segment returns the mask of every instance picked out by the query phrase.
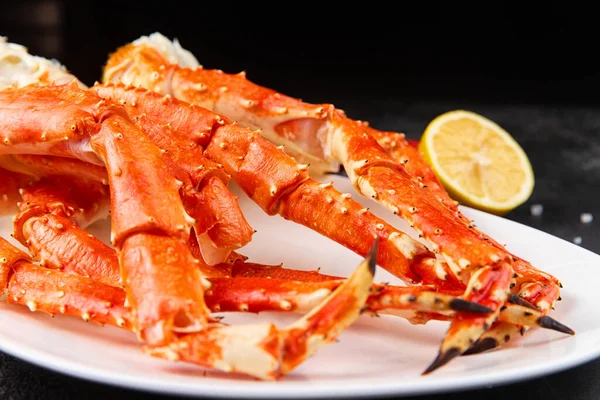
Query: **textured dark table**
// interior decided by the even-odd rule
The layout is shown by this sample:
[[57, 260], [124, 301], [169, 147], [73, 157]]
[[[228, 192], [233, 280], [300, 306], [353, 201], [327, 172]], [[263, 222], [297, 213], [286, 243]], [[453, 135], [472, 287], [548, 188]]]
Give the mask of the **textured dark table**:
[[[600, 254], [600, 220], [584, 226], [579, 220], [580, 213], [588, 212], [600, 219], [600, 203], [596, 200], [600, 192], [600, 113], [597, 108], [549, 106], [481, 104], [475, 105], [462, 102], [432, 102], [352, 101], [346, 99], [329, 99], [354, 118], [368, 120], [376, 127], [404, 132], [410, 137], [417, 138], [431, 119], [442, 112], [462, 108], [478, 112], [494, 120], [514, 135], [529, 155], [536, 175], [536, 188], [529, 202], [511, 213], [506, 217], [570, 241], [578, 235], [582, 238], [581, 246]], [[160, 400], [164, 397], [90, 383], [45, 370], [0, 353], [0, 399], [152, 398]], [[415, 397], [410, 399], [505, 399], [509, 398], [530, 399], [600, 399], [600, 359], [564, 372], [515, 384], [446, 395]], [[539, 218], [530, 215], [530, 204], [543, 204], [544, 212]]]

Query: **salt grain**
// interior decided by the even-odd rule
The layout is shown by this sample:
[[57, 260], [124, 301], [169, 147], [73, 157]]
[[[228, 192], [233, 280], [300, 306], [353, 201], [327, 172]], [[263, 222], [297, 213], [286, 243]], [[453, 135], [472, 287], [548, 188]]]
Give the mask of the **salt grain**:
[[539, 204], [532, 204], [530, 208], [531, 215], [536, 216], [541, 216], [543, 212], [543, 205]]
[[578, 236], [574, 238], [573, 241], [575, 244], [580, 245], [582, 242], [582, 238], [579, 236]]
[[580, 219], [581, 223], [587, 224], [592, 222], [593, 220], [593, 215], [589, 213], [583, 213], [580, 215]]

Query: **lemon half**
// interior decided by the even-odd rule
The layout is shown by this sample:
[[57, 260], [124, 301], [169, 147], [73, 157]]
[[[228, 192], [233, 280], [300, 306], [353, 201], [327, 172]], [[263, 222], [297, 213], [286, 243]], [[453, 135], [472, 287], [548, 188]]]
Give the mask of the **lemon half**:
[[532, 193], [535, 179], [532, 166], [525, 152], [512, 136], [496, 123], [476, 113], [463, 110], [457, 110], [445, 113], [432, 120], [424, 132], [419, 144], [419, 149], [426, 161], [433, 169], [451, 197], [465, 205], [498, 215], [503, 215], [516, 208], [528, 200]]

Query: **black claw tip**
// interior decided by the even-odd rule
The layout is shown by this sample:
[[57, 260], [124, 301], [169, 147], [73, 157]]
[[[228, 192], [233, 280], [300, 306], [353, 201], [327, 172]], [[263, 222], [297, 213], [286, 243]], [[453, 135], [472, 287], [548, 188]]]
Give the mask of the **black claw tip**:
[[493, 312], [493, 309], [482, 305], [459, 298], [456, 298], [450, 301], [450, 309], [461, 312], [482, 313], [484, 314]]
[[469, 355], [478, 354], [494, 348], [499, 345], [498, 341], [493, 338], [489, 337], [480, 340], [476, 342], [473, 346], [463, 353], [463, 355]]
[[543, 316], [537, 319], [537, 323], [540, 327], [557, 331], [563, 333], [571, 335], [575, 335], [574, 331], [563, 324], [548, 316]]
[[538, 310], [538, 307], [537, 307], [531, 303], [520, 296], [511, 293], [509, 296], [508, 300], [510, 303], [522, 306], [536, 310]]
[[422, 374], [422, 375], [426, 375], [443, 366], [453, 359], [461, 354], [460, 348], [453, 347], [444, 352], [440, 352], [436, 358]]
[[368, 261], [368, 265], [370, 273], [374, 276], [375, 274], [377, 263], [377, 255], [379, 240], [378, 236], [375, 240], [373, 245], [367, 256]]

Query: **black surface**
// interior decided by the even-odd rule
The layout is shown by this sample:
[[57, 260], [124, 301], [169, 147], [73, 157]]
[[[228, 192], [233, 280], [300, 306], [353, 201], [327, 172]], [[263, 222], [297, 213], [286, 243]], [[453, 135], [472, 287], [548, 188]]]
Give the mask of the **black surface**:
[[[588, 225], [580, 224], [579, 214], [587, 211], [600, 218], [600, 204], [596, 199], [600, 191], [600, 114], [593, 108], [580, 108], [496, 105], [476, 105], [464, 103], [434, 103], [430, 102], [408, 103], [389, 101], [385, 99], [372, 100], [368, 103], [347, 98], [335, 102], [352, 116], [372, 121], [374, 126], [406, 132], [409, 137], [417, 138], [431, 119], [445, 111], [460, 108], [473, 110], [491, 118], [510, 131], [526, 150], [533, 164], [537, 184], [530, 201], [507, 216], [511, 219], [532, 226], [570, 241], [576, 236], [583, 237], [582, 247], [600, 253], [600, 219]], [[4, 355], [0, 355], [0, 399], [15, 399], [144, 398], [162, 398], [164, 397], [93, 384], [47, 371]], [[597, 399], [600, 395], [600, 359], [565, 372], [521, 383], [443, 396], [414, 397], [414, 399], [505, 399], [515, 397], [522, 399]], [[545, 210], [541, 217], [530, 216], [529, 206], [534, 203], [543, 204]], [[590, 315], [597, 311], [590, 309]]]
[[248, 71], [249, 75], [266, 85], [308, 99], [316, 94], [333, 92], [348, 95], [373, 97], [384, 95], [399, 99], [479, 99], [535, 103], [596, 104], [600, 103], [600, 62], [595, 52], [597, 33], [595, 21], [586, 22], [595, 12], [575, 4], [555, 3], [490, 3], [487, 7], [457, 2], [394, 2], [393, 7], [380, 4], [357, 7], [347, 3], [342, 7], [324, 2], [314, 5], [279, 5], [275, 7], [257, 2], [193, 2], [169, 0], [167, 6], [160, 2], [129, 2], [122, 0], [67, 1], [63, 0], [5, 0], [0, 3], [0, 33], [13, 41], [27, 45], [35, 54], [58, 58], [84, 82], [90, 84], [100, 77], [101, 69], [109, 53], [140, 36], [159, 31], [171, 38], [177, 38], [208, 68], [219, 68], [227, 72]]

